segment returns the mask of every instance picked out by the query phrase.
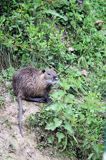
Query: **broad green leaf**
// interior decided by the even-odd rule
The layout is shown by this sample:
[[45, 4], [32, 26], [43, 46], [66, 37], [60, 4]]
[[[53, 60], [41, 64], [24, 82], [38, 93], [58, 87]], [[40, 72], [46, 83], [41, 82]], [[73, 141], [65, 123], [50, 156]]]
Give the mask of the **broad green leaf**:
[[66, 90], [68, 90], [70, 87], [70, 85], [66, 79], [64, 79], [61, 83], [60, 81], [60, 86], [64, 88]]
[[54, 97], [53, 98], [53, 99], [60, 100], [63, 98], [66, 92], [62, 90], [58, 90], [60, 91], [56, 92], [50, 96]]
[[63, 133], [59, 132], [57, 132], [56, 135], [58, 139], [58, 143], [60, 143], [65, 136]]
[[54, 118], [53, 122], [48, 123], [46, 127], [45, 128], [45, 129], [54, 131], [57, 127], [61, 126], [62, 122], [63, 121], [57, 118]]
[[67, 105], [67, 103], [70, 104], [74, 104], [72, 103], [76, 100], [75, 99], [74, 95], [70, 94], [69, 93], [66, 97], [65, 95], [64, 101]]
[[53, 122], [50, 122], [52, 123], [48, 123], [45, 128], [45, 129], [54, 131], [56, 128], [57, 127], [55, 127]]
[[74, 132], [72, 128], [70, 123], [69, 122], [65, 122], [63, 127], [67, 130], [70, 135], [73, 135]]
[[50, 144], [52, 144], [54, 140], [54, 136], [49, 136], [51, 137], [47, 137], [49, 138], [47, 139]]
[[64, 109], [64, 104], [56, 103], [55, 103], [51, 105], [46, 108], [47, 111], [54, 111], [58, 112], [62, 110], [63, 107]]
[[54, 10], [45, 10], [44, 12], [48, 14], [50, 14], [56, 17], [58, 17], [66, 21], [69, 19], [65, 16], [63, 16], [58, 13]]

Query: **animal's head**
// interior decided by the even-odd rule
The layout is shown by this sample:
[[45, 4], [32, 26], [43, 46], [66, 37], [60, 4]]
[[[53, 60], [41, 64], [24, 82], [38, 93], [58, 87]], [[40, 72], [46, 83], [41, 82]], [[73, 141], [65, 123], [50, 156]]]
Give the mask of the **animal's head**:
[[58, 81], [58, 77], [54, 69], [52, 68], [48, 69], [42, 70], [43, 75], [44, 73], [44, 78], [46, 81], [48, 85], [53, 85], [57, 83]]

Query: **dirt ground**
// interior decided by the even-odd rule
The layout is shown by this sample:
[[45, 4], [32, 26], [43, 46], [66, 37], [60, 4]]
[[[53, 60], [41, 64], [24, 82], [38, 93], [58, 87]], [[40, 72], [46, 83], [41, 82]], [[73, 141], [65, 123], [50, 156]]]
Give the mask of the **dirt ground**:
[[[13, 99], [9, 92], [5, 88], [1, 87], [0, 88], [0, 95], [4, 97], [5, 101], [3, 108], [0, 108], [0, 160], [61, 160], [61, 158], [55, 158], [51, 156], [46, 155], [37, 149], [36, 137], [35, 139], [34, 134], [35, 133], [30, 133], [24, 124], [24, 137], [21, 137], [17, 124], [17, 102], [13, 100]], [[36, 104], [38, 103], [34, 103], [23, 101], [23, 107], [25, 110], [25, 112], [23, 118], [23, 122], [25, 125], [25, 120], [31, 113], [35, 113], [39, 111], [40, 107]], [[64, 160], [66, 160], [65, 158]]]

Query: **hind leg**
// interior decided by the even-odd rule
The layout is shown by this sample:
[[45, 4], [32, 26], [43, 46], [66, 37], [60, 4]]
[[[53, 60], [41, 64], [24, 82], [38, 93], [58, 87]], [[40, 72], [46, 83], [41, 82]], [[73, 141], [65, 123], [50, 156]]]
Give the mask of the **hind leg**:
[[46, 103], [51, 103], [52, 101], [52, 100], [49, 96], [45, 98]]
[[45, 97], [45, 102], [47, 103], [51, 103], [52, 101], [52, 100], [47, 92], [44, 97]]
[[29, 97], [25, 99], [25, 100], [33, 102], [44, 103], [48, 103], [52, 102], [51, 97], [50, 99], [47, 95], [47, 97]]
[[28, 101], [41, 103], [46, 103], [46, 98], [42, 97], [34, 97], [36, 98], [32, 97], [27, 97], [29, 98], [24, 99]]

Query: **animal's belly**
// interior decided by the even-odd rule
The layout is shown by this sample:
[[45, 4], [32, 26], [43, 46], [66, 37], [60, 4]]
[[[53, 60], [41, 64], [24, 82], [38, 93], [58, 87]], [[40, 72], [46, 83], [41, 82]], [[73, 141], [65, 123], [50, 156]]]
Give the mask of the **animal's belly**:
[[45, 89], [38, 88], [34, 88], [33, 86], [29, 88], [28, 89], [27, 87], [24, 93], [25, 97], [44, 97], [45, 95]]

